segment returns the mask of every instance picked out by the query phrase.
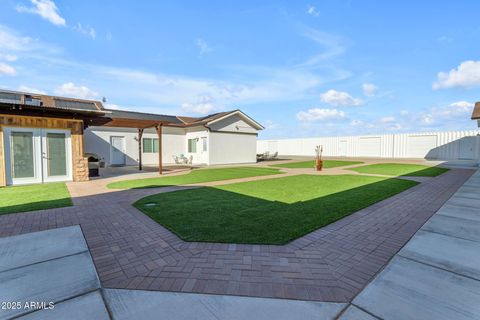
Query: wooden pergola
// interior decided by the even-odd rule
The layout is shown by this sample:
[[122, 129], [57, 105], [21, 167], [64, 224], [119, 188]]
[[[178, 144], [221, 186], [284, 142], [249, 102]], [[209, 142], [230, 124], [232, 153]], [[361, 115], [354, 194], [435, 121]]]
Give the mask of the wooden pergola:
[[155, 128], [158, 138], [159, 143], [158, 154], [159, 174], [161, 175], [163, 173], [162, 148], [162, 133], [164, 125], [172, 125], [172, 123], [167, 121], [163, 121], [146, 119], [138, 119], [118, 118], [112, 117], [110, 121], [103, 125], [109, 127], [136, 128], [138, 133], [138, 166], [139, 170], [142, 170], [142, 140], [143, 134], [145, 129], [151, 128]]

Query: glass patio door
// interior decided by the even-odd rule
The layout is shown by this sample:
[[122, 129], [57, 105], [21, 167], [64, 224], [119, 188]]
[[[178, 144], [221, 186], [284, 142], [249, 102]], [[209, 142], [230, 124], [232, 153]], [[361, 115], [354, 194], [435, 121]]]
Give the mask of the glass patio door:
[[70, 136], [70, 132], [65, 130], [55, 130], [28, 128], [12, 128], [4, 128], [4, 138], [7, 184], [12, 185], [71, 180], [72, 175]]
[[38, 135], [38, 130], [34, 129], [27, 130], [21, 129], [16, 129], [10, 132], [10, 142], [11, 166], [10, 179], [14, 185], [15, 184], [36, 183], [41, 182], [41, 168], [38, 166], [41, 160], [37, 155], [39, 150]]
[[43, 181], [47, 182], [71, 180], [71, 164], [69, 151], [70, 139], [70, 132], [63, 130], [42, 130], [42, 153]]

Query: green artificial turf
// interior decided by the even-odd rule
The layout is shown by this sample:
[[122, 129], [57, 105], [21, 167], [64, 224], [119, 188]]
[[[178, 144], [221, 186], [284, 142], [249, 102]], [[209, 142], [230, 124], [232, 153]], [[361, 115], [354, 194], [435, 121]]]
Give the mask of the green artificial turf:
[[[315, 160], [308, 160], [310, 161], [292, 162], [288, 163], [271, 165], [272, 167], [289, 168], [314, 168], [315, 166]], [[334, 160], [324, 160], [323, 163], [323, 167], [326, 168], [331, 168], [345, 166], [358, 164], [362, 164], [363, 162], [354, 161]]]
[[125, 180], [107, 184], [107, 188], [118, 189], [149, 188], [176, 185], [181, 185], [217, 181], [251, 177], [259, 176], [272, 175], [281, 173], [279, 169], [260, 167], [230, 167], [228, 168], [206, 169], [196, 169], [187, 174], [181, 175], [131, 180]]
[[446, 168], [425, 166], [425, 165], [408, 164], [390, 163], [384, 163], [382, 164], [375, 164], [357, 167], [349, 169], [360, 173], [375, 174], [387, 175], [392, 176], [417, 176], [432, 177], [440, 175], [449, 170]]
[[284, 244], [384, 199], [388, 198], [417, 184], [416, 182], [401, 179], [354, 175], [298, 175], [293, 176], [240, 183], [214, 187], [207, 187], [157, 194], [140, 199], [133, 205], [186, 241], [263, 244]]
[[31, 211], [45, 209], [64, 207], [73, 205], [67, 188], [65, 183], [50, 183], [46, 184], [42, 184], [19, 186], [12, 186], [0, 188], [0, 214], [5, 214], [19, 212]]

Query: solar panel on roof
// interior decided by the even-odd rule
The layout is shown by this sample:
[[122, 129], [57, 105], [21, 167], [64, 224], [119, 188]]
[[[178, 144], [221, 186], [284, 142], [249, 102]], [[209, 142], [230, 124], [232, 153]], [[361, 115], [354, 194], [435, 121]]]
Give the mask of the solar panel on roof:
[[55, 107], [69, 109], [75, 109], [95, 111], [98, 110], [94, 103], [92, 102], [75, 101], [69, 100], [59, 99], [55, 99]]

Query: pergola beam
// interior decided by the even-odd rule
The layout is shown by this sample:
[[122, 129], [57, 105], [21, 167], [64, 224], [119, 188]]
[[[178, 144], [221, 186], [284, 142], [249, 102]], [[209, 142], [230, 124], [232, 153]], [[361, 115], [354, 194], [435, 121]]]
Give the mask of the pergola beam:
[[159, 149], [158, 151], [159, 155], [159, 174], [162, 175], [163, 171], [163, 167], [162, 154], [163, 156], [162, 147], [162, 131], [163, 123], [160, 123], [155, 126], [155, 129], [158, 135]]
[[142, 128], [138, 128], [138, 153], [139, 151], [138, 159], [139, 157], [138, 168], [140, 172], [142, 169], [142, 138], [144, 129]]

